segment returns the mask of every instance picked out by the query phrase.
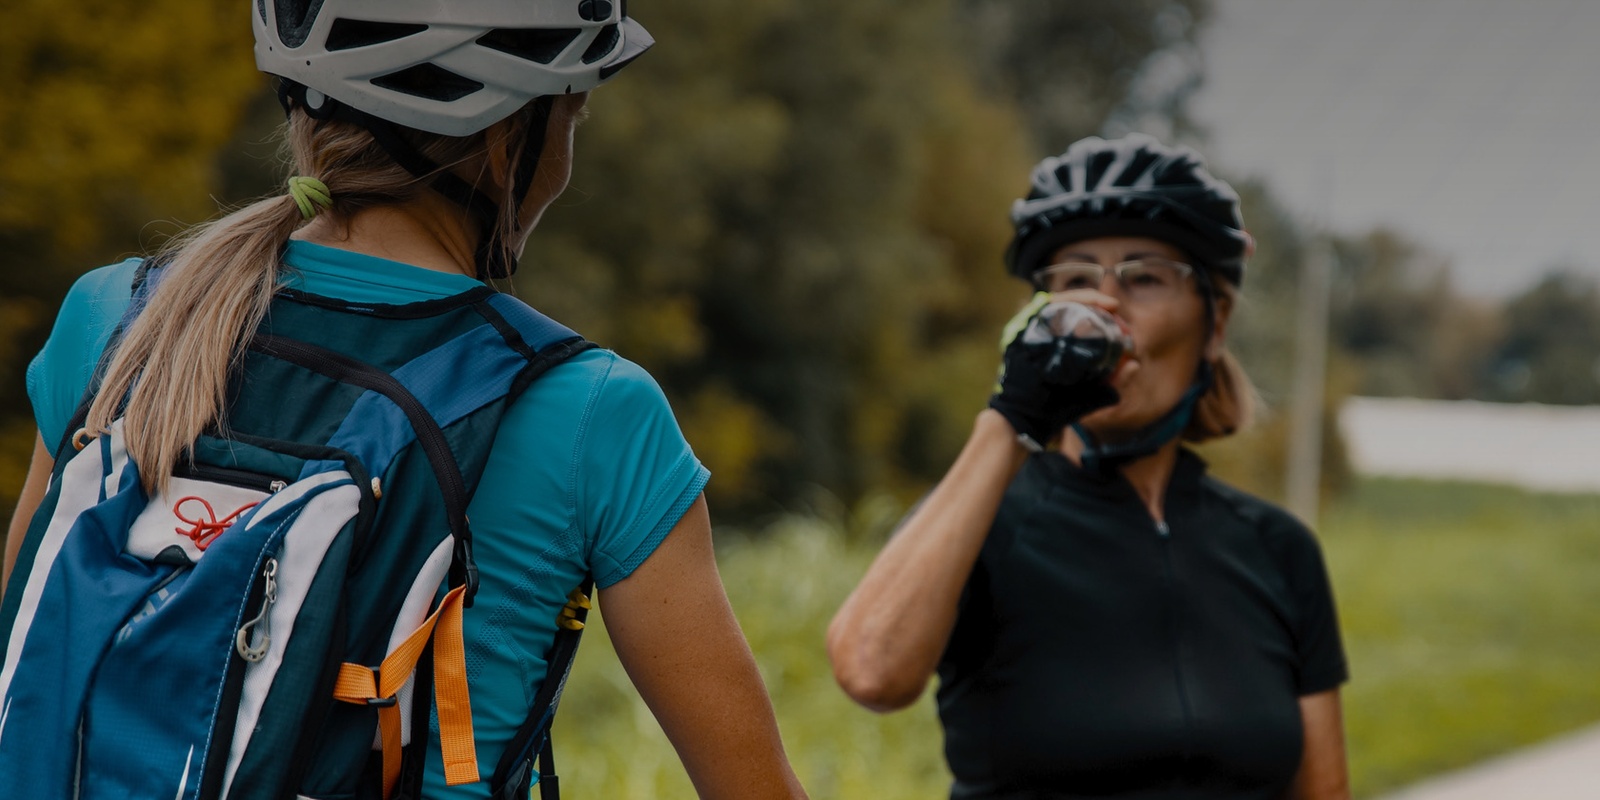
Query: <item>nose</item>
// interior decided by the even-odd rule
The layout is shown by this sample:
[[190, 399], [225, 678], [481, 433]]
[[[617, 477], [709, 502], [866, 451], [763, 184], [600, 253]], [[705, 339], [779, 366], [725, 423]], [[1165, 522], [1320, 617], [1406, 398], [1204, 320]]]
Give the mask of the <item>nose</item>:
[[1110, 269], [1106, 269], [1098, 288], [1101, 293], [1117, 298], [1119, 300], [1125, 300], [1122, 284], [1114, 271]]

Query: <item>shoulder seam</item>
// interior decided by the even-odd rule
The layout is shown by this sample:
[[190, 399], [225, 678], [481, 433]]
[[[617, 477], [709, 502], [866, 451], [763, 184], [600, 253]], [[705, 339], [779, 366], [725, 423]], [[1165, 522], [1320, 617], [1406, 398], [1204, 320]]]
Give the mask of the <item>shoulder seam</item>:
[[590, 527], [580, 495], [579, 481], [581, 476], [590, 423], [599, 400], [609, 380], [618, 358], [614, 351], [602, 348], [594, 348], [607, 356], [603, 371], [592, 386], [578, 422], [578, 427], [574, 442], [573, 456], [570, 462], [569, 487], [569, 502], [574, 510], [574, 518], [578, 526], [579, 536], [585, 538], [583, 552], [586, 562], [593, 562], [593, 553], [586, 535]]

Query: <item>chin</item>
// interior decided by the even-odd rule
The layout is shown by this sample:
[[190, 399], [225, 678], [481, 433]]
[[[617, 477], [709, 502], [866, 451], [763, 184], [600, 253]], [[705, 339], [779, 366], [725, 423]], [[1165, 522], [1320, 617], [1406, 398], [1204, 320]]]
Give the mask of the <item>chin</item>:
[[1137, 409], [1126, 408], [1124, 402], [1096, 411], [1082, 418], [1079, 423], [1097, 438], [1105, 442], [1114, 442], [1130, 438], [1146, 427], [1154, 423], [1160, 415], [1139, 414]]

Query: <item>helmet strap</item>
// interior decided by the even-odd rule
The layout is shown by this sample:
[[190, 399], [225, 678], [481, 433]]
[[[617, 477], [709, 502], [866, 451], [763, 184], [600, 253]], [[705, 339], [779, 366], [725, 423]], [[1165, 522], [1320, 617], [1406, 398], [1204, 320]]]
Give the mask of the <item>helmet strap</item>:
[[545, 95], [533, 99], [533, 116], [529, 123], [530, 127], [524, 140], [523, 152], [518, 160], [513, 186], [513, 196], [520, 204], [525, 198], [532, 185], [545, 144], [555, 96]]
[[1203, 300], [1205, 315], [1205, 323], [1204, 332], [1206, 348], [1209, 348], [1211, 339], [1214, 334], [1217, 318], [1216, 290], [1208, 269], [1204, 267], [1196, 267], [1193, 272], [1197, 286], [1197, 290]]
[[1211, 386], [1213, 375], [1209, 362], [1201, 360], [1195, 380], [1175, 406], [1164, 415], [1129, 440], [1112, 444], [1101, 442], [1079, 422], [1071, 427], [1085, 445], [1079, 459], [1086, 470], [1105, 475], [1110, 469], [1152, 454], [1179, 436], [1189, 423], [1199, 399]]
[[[478, 244], [474, 259], [479, 278], [505, 279], [515, 272], [516, 264], [497, 234], [500, 215], [499, 205], [460, 177], [444, 169], [423, 154], [404, 137], [393, 123], [349, 106], [319, 93], [321, 102], [314, 107], [307, 100], [308, 87], [287, 79], [279, 79], [278, 97], [287, 114], [296, 105], [315, 120], [333, 119], [354, 124], [368, 131], [380, 147], [405, 170], [419, 180], [426, 181], [436, 192], [465, 209], [478, 226]], [[536, 124], [537, 133], [530, 131], [530, 139], [537, 137], [538, 147], [532, 160], [536, 166], [538, 152], [542, 151], [545, 125]], [[524, 165], [519, 163], [518, 180], [520, 185]], [[539, 115], [548, 120], [548, 104]], [[521, 197], [527, 191], [524, 185], [516, 196]], [[530, 183], [533, 168], [527, 167]]]

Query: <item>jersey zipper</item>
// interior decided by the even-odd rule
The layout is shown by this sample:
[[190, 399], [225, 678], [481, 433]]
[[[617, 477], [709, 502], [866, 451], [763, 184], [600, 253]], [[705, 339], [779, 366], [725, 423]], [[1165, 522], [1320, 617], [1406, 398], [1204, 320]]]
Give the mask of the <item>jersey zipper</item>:
[[1167, 521], [1152, 518], [1162, 554], [1163, 590], [1166, 595], [1166, 621], [1168, 640], [1171, 656], [1174, 683], [1180, 706], [1182, 727], [1181, 757], [1186, 765], [1193, 753], [1193, 713], [1187, 687], [1187, 682], [1182, 662], [1182, 645], [1177, 617], [1182, 604], [1178, 592], [1176, 575], [1172, 552], [1171, 530]]

